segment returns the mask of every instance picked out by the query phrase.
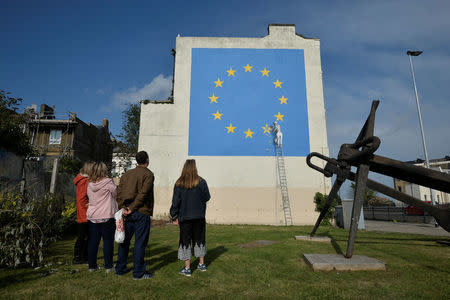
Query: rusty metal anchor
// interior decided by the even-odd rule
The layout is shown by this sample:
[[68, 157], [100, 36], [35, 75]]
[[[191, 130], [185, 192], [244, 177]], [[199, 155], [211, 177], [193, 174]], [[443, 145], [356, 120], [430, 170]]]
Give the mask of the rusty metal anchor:
[[[321, 222], [328, 211], [341, 186], [347, 179], [355, 182], [356, 184], [348, 242], [345, 257], [352, 258], [354, 246], [364, 194], [366, 187], [391, 197], [409, 205], [415, 206], [432, 215], [441, 227], [450, 233], [450, 206], [435, 206], [367, 178], [370, 171], [389, 176], [445, 192], [450, 193], [450, 175], [445, 173], [413, 165], [374, 154], [381, 142], [379, 138], [373, 135], [375, 119], [375, 113], [380, 101], [374, 100], [368, 117], [358, 136], [353, 144], [342, 144], [337, 159], [327, 157], [317, 152], [310, 153], [307, 157], [307, 165], [331, 178], [336, 173], [336, 179], [328, 196], [324, 207], [320, 214], [310, 235], [314, 236]], [[326, 161], [325, 167], [321, 168], [311, 162], [313, 156]], [[356, 174], [350, 170], [352, 166], [357, 167]]]

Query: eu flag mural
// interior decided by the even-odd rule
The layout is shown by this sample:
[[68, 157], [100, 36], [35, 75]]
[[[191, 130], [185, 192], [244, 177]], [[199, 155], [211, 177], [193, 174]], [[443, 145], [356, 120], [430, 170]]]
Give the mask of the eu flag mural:
[[283, 136], [283, 148], [285, 156], [307, 156], [310, 151], [306, 91], [304, 54], [303, 50], [278, 49], [234, 49], [192, 48], [192, 57], [190, 101], [189, 141], [188, 152], [189, 156], [275, 156], [273, 126], [274, 121], [281, 125]]

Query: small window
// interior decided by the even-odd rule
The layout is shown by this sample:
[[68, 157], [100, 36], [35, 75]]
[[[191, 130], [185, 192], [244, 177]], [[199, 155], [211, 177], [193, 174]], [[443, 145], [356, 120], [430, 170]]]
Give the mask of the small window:
[[427, 195], [424, 195], [424, 200], [427, 201]]
[[61, 142], [62, 130], [51, 130], [50, 132], [49, 141], [49, 145], [57, 145], [61, 144]]
[[398, 186], [398, 189], [401, 193], [402, 189], [401, 186]]

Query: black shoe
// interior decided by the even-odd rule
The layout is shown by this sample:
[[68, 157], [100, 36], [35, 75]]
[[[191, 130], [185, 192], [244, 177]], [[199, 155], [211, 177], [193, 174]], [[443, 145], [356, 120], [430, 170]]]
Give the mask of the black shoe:
[[121, 276], [126, 274], [130, 272], [131, 271], [133, 270], [130, 268], [126, 268], [126, 270], [122, 273], [118, 274], [120, 273], [117, 273], [117, 268], [116, 270], [116, 274], [115, 272], [116, 276]]
[[75, 265], [80, 264], [84, 264], [88, 262], [83, 260], [82, 260], [78, 258], [74, 258], [72, 264]]
[[186, 269], [184, 266], [179, 272], [179, 274], [190, 277], [192, 274], [192, 273], [191, 269]]
[[142, 275], [144, 276], [138, 277], [140, 278], [133, 277], [133, 281], [134, 280], [149, 279], [153, 277], [155, 275], [152, 273], [146, 272]]

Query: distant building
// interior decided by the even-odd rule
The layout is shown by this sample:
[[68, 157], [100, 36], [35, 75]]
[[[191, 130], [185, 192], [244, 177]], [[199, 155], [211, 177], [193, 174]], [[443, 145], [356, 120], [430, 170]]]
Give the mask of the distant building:
[[[394, 185], [395, 189], [402, 192], [424, 201], [431, 201], [430, 188], [411, 183], [401, 180], [394, 178]], [[450, 174], [450, 157], [448, 156], [443, 157], [445, 158], [433, 159], [430, 160], [430, 168], [434, 170]], [[436, 204], [445, 204], [450, 203], [450, 194], [437, 190], [433, 190], [434, 198]], [[425, 167], [425, 161], [421, 159], [416, 159], [418, 160], [406, 162], [416, 166], [420, 166]], [[396, 201], [396, 205], [404, 205], [402, 202]]]
[[75, 113], [55, 113], [55, 107], [50, 107], [45, 104], [41, 104], [39, 113], [36, 112], [36, 105], [26, 108], [25, 112], [29, 115], [26, 128], [31, 138], [30, 142], [38, 156], [57, 157], [66, 155], [74, 158], [82, 162], [91, 161], [102, 161], [110, 165], [112, 156], [112, 146], [111, 139], [108, 127], [108, 119], [103, 119], [102, 125], [87, 124], [78, 118]]
[[121, 151], [122, 147], [120, 146], [121, 142], [119, 141], [113, 140], [112, 164], [111, 171], [111, 176], [114, 178], [118, 178], [124, 174], [127, 171], [135, 167], [136, 167], [137, 163], [135, 157], [135, 155], [126, 154]]

